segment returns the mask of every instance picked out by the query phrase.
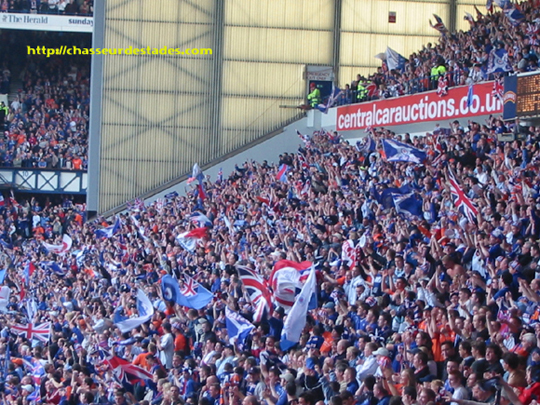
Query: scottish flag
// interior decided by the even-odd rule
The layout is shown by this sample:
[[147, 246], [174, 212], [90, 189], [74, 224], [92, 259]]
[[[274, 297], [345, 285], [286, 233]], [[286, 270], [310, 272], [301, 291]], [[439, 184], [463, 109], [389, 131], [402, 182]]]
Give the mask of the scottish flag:
[[422, 164], [426, 160], [427, 156], [426, 152], [419, 149], [411, 146], [407, 144], [392, 140], [388, 139], [383, 139], [382, 142], [383, 148], [387, 161], [392, 162], [409, 162], [418, 164]]
[[368, 136], [368, 137], [364, 138], [363, 143], [359, 140], [356, 144], [356, 148], [360, 153], [364, 154], [368, 154], [372, 152], [376, 151], [376, 144], [372, 137]]
[[509, 9], [504, 11], [505, 14], [508, 19], [513, 26], [517, 26], [523, 22], [525, 21], [525, 17], [521, 11], [514, 6], [513, 7]]
[[113, 225], [110, 226], [105, 228], [99, 229], [95, 231], [95, 234], [97, 238], [109, 238], [116, 234], [119, 231], [121, 224], [120, 218], [118, 217]]
[[226, 307], [225, 311], [227, 332], [229, 337], [229, 342], [232, 344], [237, 344], [241, 348], [243, 347], [245, 340], [251, 331], [256, 327], [248, 321], [242, 316]]
[[393, 194], [393, 199], [394, 203], [397, 213], [403, 214], [406, 218], [417, 217], [423, 217], [422, 200], [417, 197], [414, 193], [402, 194], [404, 195], [397, 194]]
[[317, 109], [321, 111], [322, 113], [327, 114], [329, 109], [330, 108], [337, 104], [337, 102], [340, 97], [342, 93], [342, 90], [341, 90], [332, 83], [332, 90], [330, 95], [327, 100], [326, 104], [319, 104], [317, 105]]
[[42, 268], [51, 272], [59, 276], [64, 276], [67, 274], [67, 270], [61, 268], [56, 262], [52, 261], [42, 261], [40, 264]]

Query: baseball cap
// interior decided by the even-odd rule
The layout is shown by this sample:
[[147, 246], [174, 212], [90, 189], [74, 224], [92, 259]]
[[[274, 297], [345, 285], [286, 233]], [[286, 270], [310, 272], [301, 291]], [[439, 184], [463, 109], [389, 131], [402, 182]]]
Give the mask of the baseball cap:
[[290, 372], [286, 372], [280, 375], [280, 377], [281, 379], [285, 379], [287, 382], [291, 382], [295, 380], [295, 377]]
[[390, 355], [389, 351], [385, 348], [382, 348], [382, 347], [378, 349], [372, 354], [377, 355], [379, 355], [387, 357], [391, 356]]

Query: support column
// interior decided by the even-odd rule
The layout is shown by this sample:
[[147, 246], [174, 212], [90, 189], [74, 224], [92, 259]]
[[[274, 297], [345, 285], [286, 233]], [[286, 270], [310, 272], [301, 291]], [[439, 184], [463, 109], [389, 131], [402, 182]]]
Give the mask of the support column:
[[332, 61], [335, 80], [333, 81], [337, 84], [340, 84], [336, 82], [339, 76], [340, 56], [341, 32], [342, 10], [342, 0], [335, 0], [334, 5], [334, 16], [333, 39], [333, 56]]
[[[104, 76], [103, 71], [104, 60], [102, 55], [93, 54], [91, 60], [90, 112], [89, 127], [88, 185], [87, 192], [87, 218], [89, 219], [95, 216], [100, 210], [99, 204], [100, 178], [101, 127], [102, 111], [103, 80]], [[94, 5], [94, 27], [92, 37], [92, 48], [103, 48], [105, 41], [105, 1], [97, 1]]]

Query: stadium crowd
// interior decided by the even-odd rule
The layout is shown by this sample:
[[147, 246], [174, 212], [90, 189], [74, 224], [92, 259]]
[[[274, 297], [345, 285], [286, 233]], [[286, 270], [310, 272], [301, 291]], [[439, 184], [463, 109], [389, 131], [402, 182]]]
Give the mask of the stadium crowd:
[[443, 25], [435, 25], [442, 31], [440, 41], [433, 46], [430, 42], [421, 50], [410, 55], [399, 69], [388, 70], [388, 64], [384, 63], [376, 72], [366, 78], [359, 74], [351, 84], [346, 84], [338, 104], [348, 104], [368, 100], [394, 97], [437, 89], [439, 78], [443, 77], [449, 87], [476, 83], [487, 80], [492, 80], [502, 75], [537, 70], [540, 56], [540, 9], [536, 1], [526, 1], [519, 4], [523, 18], [518, 20], [510, 20], [502, 10], [492, 13], [482, 13], [478, 10], [476, 18], [468, 17], [471, 26], [469, 30], [449, 33]]
[[[483, 125], [472, 122], [463, 128], [457, 121], [436, 136], [402, 137], [382, 128], [372, 131], [364, 144], [350, 145], [334, 133], [318, 132], [301, 138], [303, 143], [296, 154], [283, 153], [278, 165], [250, 161], [215, 183], [203, 177], [200, 186], [182, 197], [174, 193], [146, 207], [140, 200], [115, 219], [84, 221], [83, 206], [41, 206], [36, 202], [5, 201], [0, 222], [4, 285], [10, 288], [9, 298], [1, 291], [0, 363], [4, 382], [1, 399], [3, 404], [239, 404], [478, 404], [535, 404], [540, 390], [540, 246], [540, 128], [521, 128], [522, 140], [498, 142], [502, 122], [494, 119]], [[290, 304], [273, 304], [271, 310], [257, 316], [253, 290], [266, 291], [266, 285], [245, 277], [246, 271], [266, 280], [281, 261], [313, 264], [317, 277], [317, 304], [307, 311], [307, 323], [297, 343], [284, 351]], [[169, 274], [179, 279], [182, 290], [193, 289], [198, 297], [203, 287], [212, 293], [211, 302], [197, 310], [166, 301], [165, 279]], [[225, 307], [256, 326], [234, 341]], [[177, 238], [204, 226], [191, 249]], [[400, 159], [381, 146], [389, 140], [402, 142]], [[424, 162], [414, 162], [414, 148], [427, 152]], [[416, 210], [399, 203], [404, 196], [417, 202]], [[126, 319], [136, 325], [123, 333], [118, 329]], [[273, 301], [284, 291], [271, 282]], [[60, 244], [64, 234], [72, 237], [68, 247]], [[151, 310], [141, 304], [141, 292], [147, 297]], [[453, 172], [459, 186], [450, 187]]]
[[87, 16], [93, 16], [93, 0], [2, 0], [0, 3], [0, 12], [21, 13], [44, 14], [74, 15]]
[[[21, 76], [23, 88], [18, 90], [17, 95], [8, 106], [0, 102], [0, 122], [4, 122], [0, 139], [0, 166], [11, 167], [86, 170], [88, 158], [89, 78], [89, 62], [84, 59], [67, 62], [59, 57], [45, 58], [28, 55]], [[6, 67], [4, 74], [12, 75]]]

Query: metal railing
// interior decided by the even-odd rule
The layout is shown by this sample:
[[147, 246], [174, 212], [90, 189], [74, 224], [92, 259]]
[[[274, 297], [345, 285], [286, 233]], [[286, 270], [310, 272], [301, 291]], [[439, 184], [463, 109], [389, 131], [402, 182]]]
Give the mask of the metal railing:
[[[387, 77], [383, 85], [378, 86], [372, 82], [364, 82], [364, 86], [367, 90], [343, 90], [335, 105], [339, 106], [365, 102], [368, 101], [384, 99], [420, 93], [438, 89], [438, 82], [440, 75], [427, 75], [404, 81], [400, 81], [393, 78]], [[448, 89], [460, 85], [464, 85], [460, 81], [463, 76], [468, 77], [468, 74], [462, 70], [447, 71]], [[483, 81], [494, 80], [494, 75], [490, 75]], [[498, 73], [498, 75], [507, 75], [508, 73], [504, 74]]]

